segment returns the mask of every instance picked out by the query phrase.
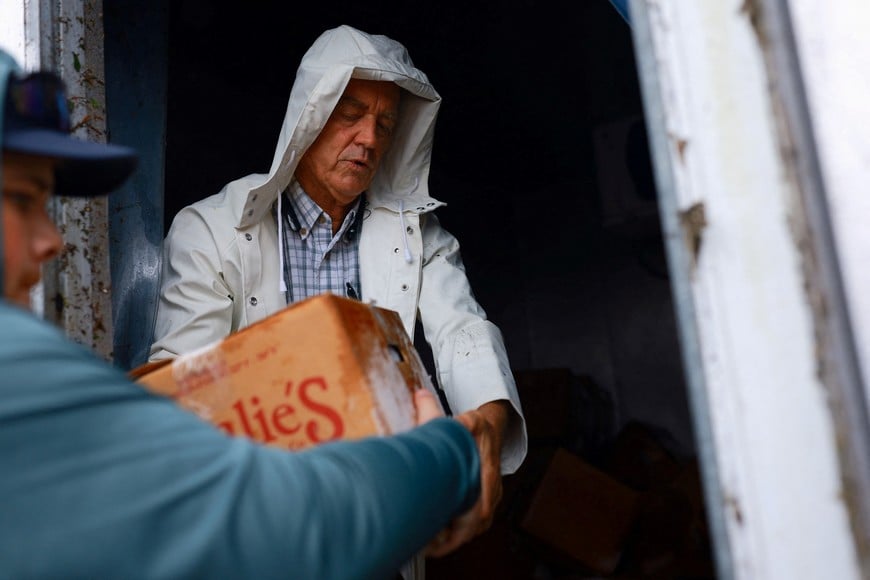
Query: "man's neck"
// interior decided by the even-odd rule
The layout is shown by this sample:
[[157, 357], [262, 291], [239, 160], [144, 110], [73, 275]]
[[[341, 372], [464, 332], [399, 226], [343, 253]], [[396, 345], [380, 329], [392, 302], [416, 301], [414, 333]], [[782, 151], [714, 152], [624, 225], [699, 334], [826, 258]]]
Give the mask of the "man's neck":
[[339, 230], [356, 199], [348, 204], [340, 204], [332, 195], [317, 188], [307, 188], [303, 182], [299, 181], [302, 191], [330, 217], [332, 224], [332, 232], [334, 236]]

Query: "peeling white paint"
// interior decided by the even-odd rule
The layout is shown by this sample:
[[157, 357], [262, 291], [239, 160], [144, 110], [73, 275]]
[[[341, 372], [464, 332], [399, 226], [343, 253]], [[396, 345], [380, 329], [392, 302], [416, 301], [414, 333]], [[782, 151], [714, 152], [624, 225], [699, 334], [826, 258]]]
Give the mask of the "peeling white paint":
[[689, 276], [692, 322], [697, 331], [705, 409], [702, 420], [709, 418], [720, 497], [709, 497], [711, 509], [721, 512], [727, 538], [714, 538], [718, 548], [727, 551], [725, 568], [736, 578], [860, 578], [860, 573], [847, 510], [841, 499], [840, 470], [833, 416], [818, 374], [812, 307], [806, 292], [801, 253], [793, 229], [796, 193], [780, 150], [771, 89], [759, 40], [750, 20], [751, 1], [673, 2], [639, 0], [649, 17], [652, 47], [642, 46], [639, 50], [651, 50], [663, 123], [649, 130], [667, 133], [667, 170], [673, 190], [658, 193], [673, 198], [672, 208], [681, 213], [696, 203], [703, 203], [706, 223], [694, 273]]
[[863, 383], [870, 386], [870, 260], [870, 132], [866, 127], [870, 112], [870, 39], [866, 28], [870, 20], [870, 3], [865, 0], [802, 0], [793, 2], [792, 11], [802, 68], [808, 89], [808, 98], [831, 210], [836, 242], [860, 357], [863, 362]]

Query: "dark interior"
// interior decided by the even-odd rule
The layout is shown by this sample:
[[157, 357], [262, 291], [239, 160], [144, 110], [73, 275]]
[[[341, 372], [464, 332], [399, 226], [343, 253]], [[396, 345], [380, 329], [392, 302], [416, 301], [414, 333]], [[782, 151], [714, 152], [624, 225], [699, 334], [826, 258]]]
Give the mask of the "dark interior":
[[284, 2], [215, 3], [205, 0], [178, 0], [169, 8], [168, 111], [166, 157], [165, 224], [182, 206], [217, 192], [226, 182], [250, 173], [268, 171], [297, 63], [320, 32], [343, 23], [400, 40], [443, 97], [434, 143], [431, 192], [449, 205], [439, 213], [443, 223], [462, 243], [464, 261], [478, 300], [503, 331], [529, 423], [529, 457], [518, 473], [505, 477], [505, 494], [492, 529], [450, 556], [428, 562], [428, 578], [714, 578], [693, 434], [647, 145], [630, 26], [606, 0], [562, 4], [517, 0], [502, 2], [338, 2], [301, 4]]

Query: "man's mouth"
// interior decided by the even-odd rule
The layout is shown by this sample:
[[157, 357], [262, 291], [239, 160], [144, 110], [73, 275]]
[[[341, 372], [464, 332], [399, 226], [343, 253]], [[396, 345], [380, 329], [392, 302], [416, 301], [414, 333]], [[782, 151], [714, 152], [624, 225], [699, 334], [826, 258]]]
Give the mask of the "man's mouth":
[[365, 160], [357, 159], [348, 159], [344, 161], [346, 161], [356, 167], [361, 168], [368, 168], [368, 164]]

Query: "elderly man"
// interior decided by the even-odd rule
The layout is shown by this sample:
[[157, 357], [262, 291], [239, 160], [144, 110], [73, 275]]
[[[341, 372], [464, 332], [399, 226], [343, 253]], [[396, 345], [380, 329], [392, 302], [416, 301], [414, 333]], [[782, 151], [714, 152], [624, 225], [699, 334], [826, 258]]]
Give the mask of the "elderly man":
[[501, 495], [501, 473], [512, 473], [524, 459], [527, 442], [521, 408], [501, 335], [472, 295], [455, 237], [443, 229], [433, 211], [444, 204], [429, 195], [428, 181], [434, 126], [441, 99], [423, 72], [415, 68], [404, 47], [394, 40], [343, 26], [324, 32], [305, 54], [298, 69], [269, 173], [245, 177], [227, 184], [221, 192], [179, 211], [165, 242], [162, 287], [150, 360], [176, 356], [210, 343], [308, 296], [329, 292], [355, 298], [397, 311], [412, 338], [418, 316], [433, 352], [438, 381], [453, 413], [470, 419], [482, 454], [484, 491], [474, 516], [453, 523], [448, 533], [468, 539], [488, 528]]
[[435, 397], [422, 390], [415, 395], [421, 426], [401, 435], [325, 445], [299, 453], [270, 448], [242, 438], [232, 438], [167, 399], [152, 394], [128, 380], [126, 376], [27, 311], [30, 289], [39, 279], [40, 265], [60, 252], [62, 241], [46, 210], [46, 201], [55, 190], [68, 195], [103, 194], [123, 183], [136, 163], [131, 150], [71, 139], [65, 94], [58, 77], [42, 73], [22, 75], [9, 55], [0, 50], [0, 118], [2, 190], [0, 340], [0, 578], [386, 578], [454, 518], [478, 499], [479, 461], [469, 422], [441, 418]]

